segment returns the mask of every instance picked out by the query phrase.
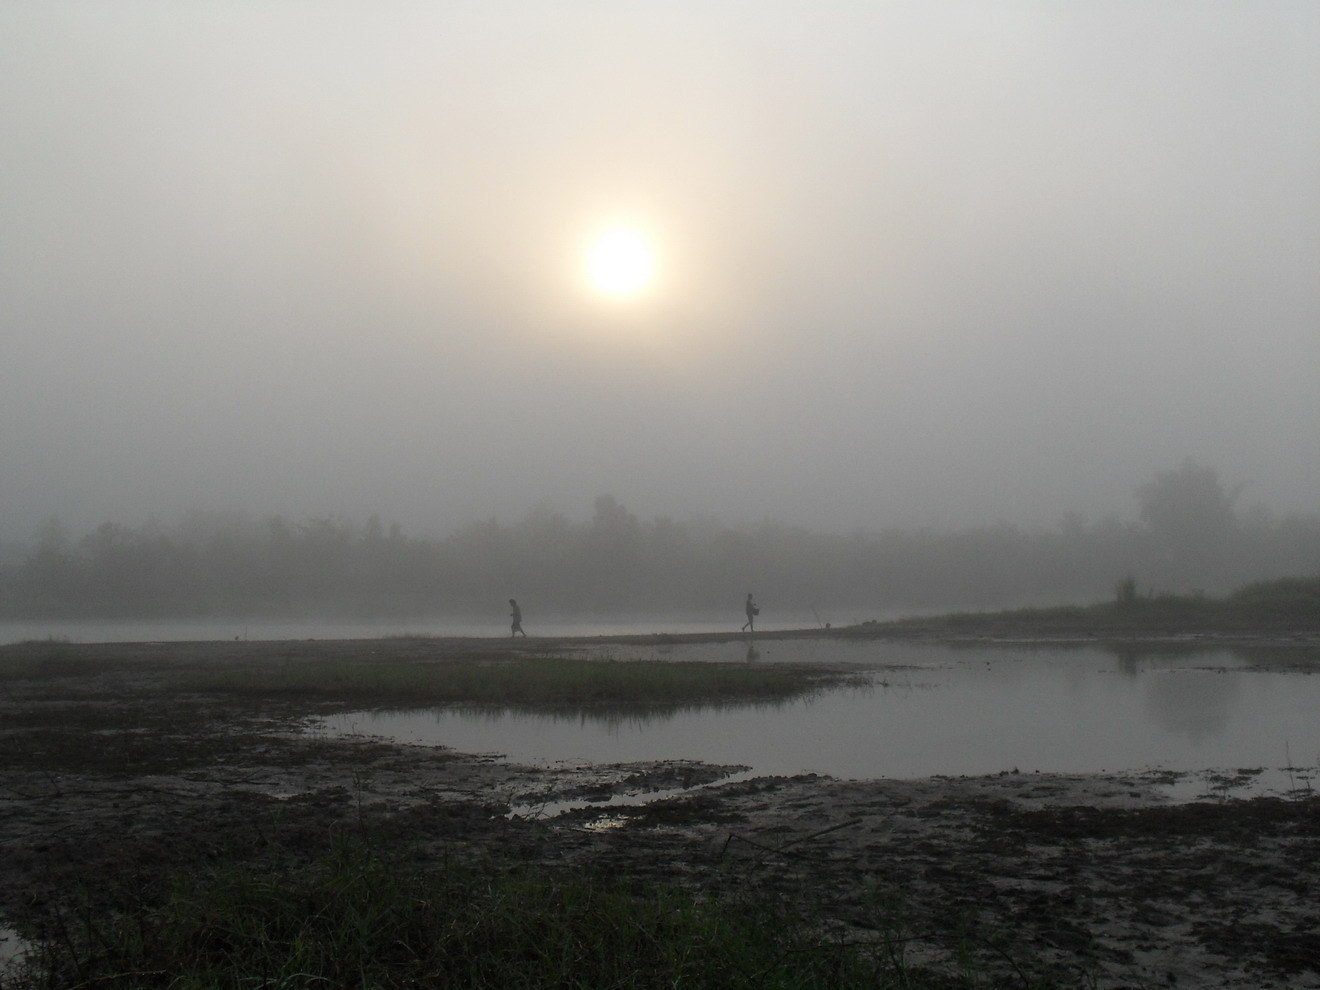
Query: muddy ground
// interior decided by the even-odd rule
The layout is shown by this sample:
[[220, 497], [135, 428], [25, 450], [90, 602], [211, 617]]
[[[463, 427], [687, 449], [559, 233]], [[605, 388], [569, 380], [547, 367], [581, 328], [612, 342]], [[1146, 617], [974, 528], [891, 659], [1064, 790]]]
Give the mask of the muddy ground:
[[[89, 878], [110, 901], [150, 897], [168, 871], [221, 856], [312, 855], [337, 832], [367, 829], [393, 843], [419, 842], [424, 855], [489, 859], [494, 865], [533, 862], [678, 883], [709, 893], [774, 892], [808, 904], [849, 938], [889, 937], [911, 963], [953, 973], [968, 958], [1009, 986], [1049, 973], [1070, 985], [1105, 987], [1320, 987], [1320, 802], [1307, 779], [1288, 797], [1170, 803], [1161, 777], [1024, 775], [855, 782], [816, 777], [742, 779], [737, 768], [668, 763], [568, 769], [532, 768], [425, 747], [326, 737], [308, 727], [316, 710], [305, 704], [237, 705], [222, 698], [161, 692], [186, 667], [241, 658], [276, 662], [309, 655], [456, 656], [498, 647], [477, 641], [395, 641], [373, 644], [154, 644], [109, 647], [36, 644], [0, 648], [0, 662], [45, 650], [39, 675], [6, 678], [0, 693], [0, 922], [56, 926], [60, 893]], [[559, 803], [679, 788], [694, 789], [659, 801], [562, 809]]]

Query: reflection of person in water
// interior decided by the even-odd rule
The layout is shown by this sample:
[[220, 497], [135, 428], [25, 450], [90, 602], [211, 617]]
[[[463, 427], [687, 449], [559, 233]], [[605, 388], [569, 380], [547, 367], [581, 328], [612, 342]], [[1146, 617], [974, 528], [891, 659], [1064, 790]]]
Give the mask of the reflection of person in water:
[[750, 631], [754, 632], [754, 618], [759, 612], [759, 607], [755, 604], [752, 593], [748, 593], [745, 604], [745, 612], [747, 620], [742, 627], [742, 631]]
[[515, 599], [509, 599], [511, 621], [511, 636], [515, 638], [518, 633], [522, 633], [525, 639], [526, 634], [521, 625], [521, 611]]

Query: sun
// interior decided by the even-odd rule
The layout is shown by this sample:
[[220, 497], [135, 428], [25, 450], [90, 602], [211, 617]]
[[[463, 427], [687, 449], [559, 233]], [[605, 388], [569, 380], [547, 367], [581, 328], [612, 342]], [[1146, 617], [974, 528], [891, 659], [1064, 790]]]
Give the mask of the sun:
[[604, 296], [623, 299], [637, 296], [651, 288], [655, 278], [655, 256], [651, 243], [641, 231], [631, 228], [617, 227], [602, 232], [591, 241], [586, 254], [586, 273], [588, 282], [593, 289]]

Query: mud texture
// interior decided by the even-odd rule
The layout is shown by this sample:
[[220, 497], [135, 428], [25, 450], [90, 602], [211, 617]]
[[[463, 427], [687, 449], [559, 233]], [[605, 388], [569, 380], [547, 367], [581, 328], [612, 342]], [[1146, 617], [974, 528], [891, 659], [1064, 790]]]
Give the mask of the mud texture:
[[[1320, 801], [1306, 785], [1288, 797], [1170, 803], [1158, 777], [1024, 775], [855, 782], [813, 777], [744, 779], [737, 769], [679, 762], [549, 770], [365, 738], [329, 738], [312, 731], [306, 704], [244, 706], [207, 696], [162, 696], [160, 687], [186, 648], [160, 646], [111, 671], [62, 650], [60, 676], [9, 677], [0, 692], [0, 924], [48, 933], [66, 892], [83, 883], [110, 905], [158, 896], [171, 870], [219, 857], [313, 856], [339, 831], [369, 828], [387, 841], [417, 845], [419, 855], [560, 866], [681, 884], [712, 895], [756, 891], [809, 903], [825, 924], [857, 939], [884, 938], [912, 964], [953, 973], [968, 960], [1008, 986], [1051, 975], [1065, 985], [1105, 987], [1320, 987]], [[610, 796], [631, 794], [636, 803], [599, 804]], [[683, 792], [647, 803], [645, 795], [677, 788]]]

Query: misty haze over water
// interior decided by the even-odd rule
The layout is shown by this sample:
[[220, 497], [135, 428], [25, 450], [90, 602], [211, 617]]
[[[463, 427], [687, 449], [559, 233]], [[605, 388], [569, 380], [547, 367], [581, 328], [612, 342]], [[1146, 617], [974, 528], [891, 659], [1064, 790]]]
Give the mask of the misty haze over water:
[[[0, 4], [0, 561], [4, 610], [123, 613], [174, 589], [155, 611], [347, 610], [361, 606], [373, 516], [401, 538], [427, 609], [452, 607], [461, 576], [471, 611], [518, 594], [534, 610], [598, 607], [618, 575], [554, 587], [547, 577], [607, 494], [640, 522], [648, 574], [620, 592], [650, 605], [665, 566], [694, 571], [702, 610], [755, 591], [772, 607], [968, 605], [1101, 595], [1129, 570], [1151, 588], [1209, 589], [1315, 568], [1313, 519], [1320, 506], [1320, 182], [1320, 8], [1310, 0], [1141, 4], [747, 3], [432, 5], [177, 4], [140, 0], [123, 4]], [[1137, 512], [1133, 491], [1187, 460], [1215, 471], [1237, 517], [1229, 547], [1199, 523], [1187, 534]], [[852, 563], [874, 572], [876, 543], [914, 579], [906, 600], [881, 583], [829, 601], [816, 569], [847, 586]], [[254, 557], [250, 527], [269, 533], [279, 519], [303, 559]], [[350, 543], [352, 578], [336, 570], [320, 587], [309, 573], [336, 540]], [[664, 519], [712, 552], [664, 554]]]
[[468, 525], [440, 540], [418, 539], [372, 517], [364, 527], [328, 518], [301, 523], [193, 514], [177, 527], [132, 528], [107, 522], [76, 541], [60, 524], [48, 524], [34, 547], [0, 570], [0, 619], [46, 624], [130, 619], [179, 620], [223, 620], [224, 638], [273, 635], [283, 619], [302, 635], [329, 635], [333, 627], [458, 635], [470, 630], [489, 635], [507, 623], [505, 601], [517, 597], [533, 634], [553, 635], [634, 625], [628, 631], [735, 628], [747, 588], [762, 607], [761, 628], [820, 627], [939, 611], [1093, 602], [1109, 599], [1126, 583], [1135, 594], [1175, 592], [1220, 595], [1271, 577], [1320, 574], [1320, 516], [1241, 512], [1216, 471], [1189, 460], [1137, 488], [1141, 521], [1088, 525], [1077, 517], [1050, 531], [1027, 531], [1004, 525], [949, 532], [901, 530], [831, 534], [767, 523], [740, 530], [705, 520], [640, 519], [611, 495], [598, 496], [587, 524], [542, 510], [511, 526], [494, 519]]
[[[1194, 774], [1177, 792], [1189, 799], [1214, 790], [1201, 771], [1242, 779], [1221, 793], [1280, 792], [1311, 786], [1320, 770], [1320, 677], [1270, 668], [1271, 649], [1256, 648], [1249, 659], [1228, 650], [1117, 653], [1099, 648], [957, 647], [823, 639], [768, 642], [757, 651], [758, 663], [846, 663], [873, 671], [870, 687], [834, 689], [789, 702], [622, 713], [576, 709], [559, 713], [453, 709], [351, 712], [321, 722], [331, 732], [361, 733], [473, 753], [499, 753], [515, 763], [570, 765], [680, 759], [749, 767], [757, 775], [811, 772], [856, 779], [1005, 773], [1122, 773], [1159, 769]], [[623, 659], [736, 661], [743, 659], [741, 643], [665, 647], [663, 651], [611, 647]]]

